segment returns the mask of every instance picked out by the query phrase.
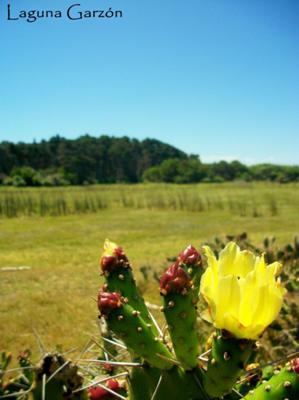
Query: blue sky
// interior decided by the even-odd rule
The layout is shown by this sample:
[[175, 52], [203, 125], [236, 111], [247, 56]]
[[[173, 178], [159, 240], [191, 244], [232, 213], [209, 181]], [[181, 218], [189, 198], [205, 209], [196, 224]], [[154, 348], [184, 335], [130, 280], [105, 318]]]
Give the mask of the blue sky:
[[[123, 18], [71, 21], [66, 18], [29, 23], [22, 20], [6, 21], [6, 8], [8, 0], [0, 0], [0, 140], [29, 141], [48, 138], [58, 133], [71, 139], [86, 133], [93, 135], [103, 134], [141, 138], [151, 137], [170, 143], [189, 153], [199, 154], [204, 161], [239, 159], [247, 163], [269, 162], [299, 165], [299, 2], [295, 0], [138, 0], [78, 0], [83, 9], [123, 10]], [[10, 0], [14, 16], [22, 9], [49, 9], [65, 11], [76, 0]]]

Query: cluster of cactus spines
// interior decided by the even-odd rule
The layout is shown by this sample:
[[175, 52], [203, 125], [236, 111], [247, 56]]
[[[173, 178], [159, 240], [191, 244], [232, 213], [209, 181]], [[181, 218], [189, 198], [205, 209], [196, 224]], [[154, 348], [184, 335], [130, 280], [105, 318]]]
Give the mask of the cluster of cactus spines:
[[161, 278], [160, 283], [160, 292], [163, 298], [164, 304], [162, 308], [168, 325], [168, 329], [176, 356], [184, 369], [191, 370], [198, 365], [199, 347], [199, 341], [196, 327], [197, 321], [197, 313], [195, 308], [193, 292], [191, 288], [191, 278], [179, 264], [177, 263], [171, 265]]
[[[105, 319], [103, 318], [99, 319], [100, 324], [99, 326], [100, 330], [100, 334], [102, 339], [101, 352], [99, 355], [99, 359], [103, 360], [104, 359], [109, 360], [110, 358], [114, 359], [117, 357], [118, 353], [117, 347], [115, 346], [111, 330], [110, 331], [108, 327]], [[112, 365], [107, 362], [102, 365], [103, 372], [109, 375], [114, 375], [114, 374], [116, 370], [116, 366]]]
[[80, 391], [76, 392], [76, 390], [81, 388], [84, 380], [82, 375], [78, 373], [78, 367], [74, 364], [70, 362], [67, 362], [63, 356], [57, 353], [49, 353], [44, 356], [39, 366], [35, 370], [35, 379], [32, 390], [34, 400], [44, 400], [45, 396], [43, 393], [46, 387], [46, 399], [65, 400], [87, 400], [87, 395], [85, 391]]
[[206, 392], [213, 398], [222, 396], [229, 393], [243, 372], [246, 365], [252, 352], [254, 345], [254, 341], [236, 339], [224, 331], [218, 331], [213, 334], [211, 350], [207, 369], [203, 377], [203, 382]]
[[152, 329], [152, 325], [145, 322], [141, 315], [141, 313], [132, 307], [127, 299], [123, 298], [118, 292], [110, 292], [100, 291], [98, 297], [98, 307], [101, 314], [100, 315], [106, 319], [108, 326], [116, 335], [120, 337], [132, 353], [139, 356], [147, 362], [155, 367], [163, 369], [170, 369], [173, 365], [171, 361], [172, 355], [160, 338], [156, 337]]
[[[40, 363], [36, 366], [31, 363], [29, 350], [21, 353], [18, 358], [19, 368], [7, 369], [11, 361], [11, 355], [2, 354], [0, 365], [0, 399], [25, 400], [88, 400], [88, 391], [82, 390], [82, 386], [84, 378], [78, 371], [78, 367], [58, 353], [48, 353], [44, 355]], [[8, 376], [14, 371], [17, 372], [17, 376], [12, 378]]]

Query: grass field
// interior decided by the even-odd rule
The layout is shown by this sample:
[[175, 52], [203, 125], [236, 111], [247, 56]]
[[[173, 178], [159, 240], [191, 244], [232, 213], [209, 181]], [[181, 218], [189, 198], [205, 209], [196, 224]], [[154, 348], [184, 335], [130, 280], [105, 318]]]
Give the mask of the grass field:
[[[154, 283], [145, 284], [139, 271], [140, 266], [151, 265], [155, 270], [167, 266], [166, 258], [175, 255], [190, 243], [198, 246], [217, 235], [236, 234], [247, 231], [252, 240], [258, 243], [266, 236], [275, 235], [281, 243], [290, 241], [299, 231], [299, 185], [291, 185], [230, 183], [224, 184], [181, 186], [169, 185], [129, 185], [99, 186], [83, 188], [0, 190], [0, 268], [7, 267], [30, 266], [30, 270], [16, 271], [0, 271], [0, 348], [17, 352], [27, 347], [37, 348], [33, 330], [36, 330], [49, 349], [57, 345], [65, 349], [83, 345], [91, 334], [97, 333], [97, 308], [95, 300], [100, 283], [98, 261], [104, 239], [108, 237], [123, 246], [132, 262], [147, 299], [153, 302], [159, 302], [158, 293]], [[58, 212], [53, 198], [64, 198], [64, 212]], [[103, 205], [96, 207], [78, 206], [79, 202], [96, 204], [96, 198]], [[16, 208], [18, 217], [3, 211], [5, 207]], [[14, 204], [23, 204], [23, 208], [8, 205], [14, 197]], [[40, 212], [40, 201], [41, 197], [43, 201], [45, 212]], [[30, 213], [24, 205], [27, 201], [32, 204]]]

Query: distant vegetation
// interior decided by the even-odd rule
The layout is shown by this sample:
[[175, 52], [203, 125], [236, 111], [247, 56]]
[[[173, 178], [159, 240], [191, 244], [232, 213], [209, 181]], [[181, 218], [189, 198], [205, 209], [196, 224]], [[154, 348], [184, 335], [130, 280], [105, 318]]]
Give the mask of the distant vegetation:
[[260, 218], [266, 216], [274, 217], [283, 211], [286, 206], [296, 210], [299, 199], [298, 184], [281, 186], [276, 184], [232, 182], [220, 184], [190, 184], [186, 185], [166, 184], [140, 184], [136, 185], [128, 184], [117, 184], [113, 185], [105, 184], [80, 187], [76, 186], [65, 188], [9, 188], [5, 187], [0, 190], [0, 218], [12, 218], [26, 216], [58, 216], [77, 215], [102, 213], [107, 209], [120, 210], [132, 210], [181, 211], [198, 213], [215, 212], [221, 213], [225, 212], [229, 215], [236, 215], [243, 218], [248, 217]]
[[210, 182], [219, 182], [239, 180], [244, 181], [268, 181], [284, 183], [299, 181], [299, 166], [285, 166], [266, 164], [247, 166], [238, 161], [228, 162], [222, 161], [210, 164], [203, 164], [197, 155], [188, 155], [172, 146], [153, 139], [147, 139], [140, 141], [126, 137], [119, 138], [103, 136], [97, 138], [86, 135], [74, 140], [69, 140], [58, 136], [36, 143], [18, 143], [4, 142], [0, 143], [0, 184], [17, 187], [28, 186], [53, 186], [76, 185], [100, 183], [129, 183], [150, 182], [185, 183]]

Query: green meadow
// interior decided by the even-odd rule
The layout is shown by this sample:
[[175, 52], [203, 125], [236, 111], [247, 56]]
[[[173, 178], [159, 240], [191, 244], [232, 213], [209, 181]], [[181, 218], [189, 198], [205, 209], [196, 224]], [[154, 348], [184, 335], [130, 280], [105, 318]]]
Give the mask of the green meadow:
[[[238, 183], [185, 185], [101, 185], [82, 187], [23, 189], [13, 189], [1, 188], [0, 193], [0, 348], [15, 353], [29, 347], [37, 353], [36, 331], [48, 349], [52, 349], [56, 346], [65, 350], [83, 346], [90, 336], [98, 333], [96, 296], [102, 280], [99, 274], [98, 260], [106, 237], [123, 245], [134, 267], [137, 278], [147, 300], [159, 304], [157, 283], [151, 276], [148, 282], [140, 271], [147, 266], [158, 272], [168, 264], [167, 258], [174, 256], [186, 246], [191, 243], [197, 246], [218, 236], [247, 232], [252, 241], [259, 244], [265, 236], [277, 236], [279, 244], [290, 242], [299, 231], [299, 184], [284, 185], [265, 183]], [[18, 270], [19, 266], [31, 268]]]

